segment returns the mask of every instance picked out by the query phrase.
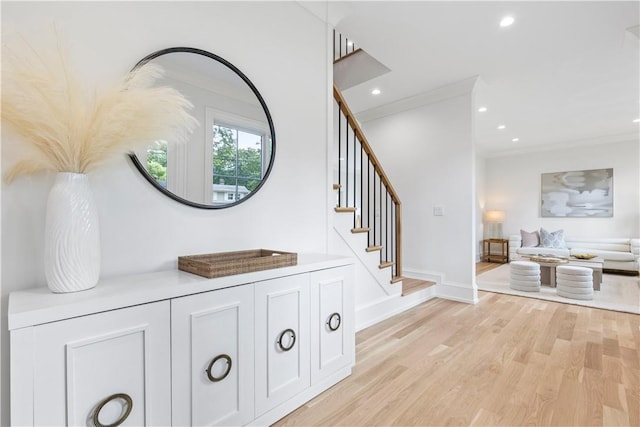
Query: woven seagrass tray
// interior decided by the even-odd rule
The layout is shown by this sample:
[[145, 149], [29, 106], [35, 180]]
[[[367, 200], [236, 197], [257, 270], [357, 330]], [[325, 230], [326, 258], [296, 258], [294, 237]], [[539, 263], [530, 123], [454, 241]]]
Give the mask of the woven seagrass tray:
[[212, 278], [245, 273], [269, 269], [291, 266], [297, 264], [297, 254], [288, 252], [277, 251], [265, 249], [252, 249], [254, 250], [237, 251], [185, 256], [178, 257], [178, 269], [208, 278]]

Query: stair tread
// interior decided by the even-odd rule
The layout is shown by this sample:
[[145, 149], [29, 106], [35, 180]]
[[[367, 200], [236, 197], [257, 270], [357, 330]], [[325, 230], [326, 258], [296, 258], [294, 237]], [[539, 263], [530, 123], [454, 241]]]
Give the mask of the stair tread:
[[341, 189], [342, 186], [339, 184], [333, 184], [333, 190], [337, 190]]
[[394, 265], [396, 263], [392, 262], [383, 262], [379, 264], [379, 268], [381, 269], [390, 267]]
[[359, 228], [352, 228], [351, 231], [353, 233], [368, 233], [370, 230], [370, 228], [365, 228], [367, 227], [362, 228], [363, 227]]
[[391, 279], [390, 283], [396, 283], [404, 280], [405, 279], [401, 276], [395, 276]]
[[369, 252], [379, 251], [383, 249], [383, 246], [370, 246], [365, 249], [368, 253]]
[[415, 292], [420, 291], [425, 289], [436, 285], [436, 282], [418, 279], [406, 278], [405, 276], [402, 283], [402, 295], [405, 296]]
[[342, 213], [352, 213], [356, 211], [356, 208], [354, 207], [336, 207], [335, 210], [335, 212]]

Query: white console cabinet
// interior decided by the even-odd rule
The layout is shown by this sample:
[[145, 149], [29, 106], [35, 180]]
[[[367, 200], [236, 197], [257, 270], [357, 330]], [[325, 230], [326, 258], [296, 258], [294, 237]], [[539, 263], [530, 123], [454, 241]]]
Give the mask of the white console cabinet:
[[11, 335], [11, 421], [13, 425], [66, 425], [99, 426], [122, 422], [123, 426], [190, 425], [260, 425], [271, 424], [350, 374], [355, 358], [355, 349], [352, 260], [325, 255], [300, 255], [296, 266], [213, 279], [206, 279], [179, 271], [160, 272], [101, 281], [94, 289], [72, 294], [52, 294], [44, 288], [11, 293], [9, 307], [9, 327]]
[[44, 324], [11, 331], [11, 381], [12, 425], [60, 426], [65, 425], [81, 426], [94, 424], [94, 415], [104, 425], [112, 424], [130, 411], [127, 417], [128, 425], [168, 425], [171, 419], [170, 336], [169, 331], [170, 321], [169, 302], [163, 301]]
[[256, 377], [255, 389], [256, 415], [259, 416], [288, 400], [310, 386], [310, 363], [309, 274], [270, 280], [257, 284], [255, 289], [256, 303], [255, 330], [256, 360]]
[[354, 309], [353, 293], [349, 289], [352, 285], [349, 268], [337, 268], [313, 272], [310, 276], [311, 280], [311, 317], [312, 321], [311, 340], [311, 385], [317, 384], [326, 379], [342, 367], [355, 364], [355, 354], [353, 350], [354, 317], [348, 314]]
[[254, 377], [253, 312], [253, 283], [242, 286], [178, 298], [171, 301], [172, 326], [172, 368], [173, 388], [172, 393], [173, 413], [172, 424], [177, 426], [234, 425], [244, 425], [254, 418], [254, 405], [252, 393]]

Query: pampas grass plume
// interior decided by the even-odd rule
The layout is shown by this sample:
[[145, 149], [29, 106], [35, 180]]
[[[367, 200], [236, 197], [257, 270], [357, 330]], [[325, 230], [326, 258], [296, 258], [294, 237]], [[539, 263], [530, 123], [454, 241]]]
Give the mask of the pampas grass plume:
[[22, 141], [23, 158], [12, 165], [5, 177], [8, 182], [20, 175], [43, 171], [86, 173], [118, 156], [147, 147], [157, 140], [185, 142], [199, 123], [188, 111], [194, 106], [180, 93], [171, 87], [153, 87], [154, 82], [163, 75], [163, 69], [157, 65], [148, 63], [135, 69], [118, 82], [97, 93], [87, 94], [81, 83], [71, 72], [59, 43], [55, 52], [47, 56], [39, 53], [25, 42], [26, 46], [18, 50], [4, 49], [9, 53], [3, 55], [2, 122], [17, 135], [11, 141]]

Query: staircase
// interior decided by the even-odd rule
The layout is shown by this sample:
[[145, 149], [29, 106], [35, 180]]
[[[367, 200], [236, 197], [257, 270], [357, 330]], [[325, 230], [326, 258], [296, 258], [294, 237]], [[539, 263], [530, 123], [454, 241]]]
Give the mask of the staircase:
[[[401, 203], [397, 193], [374, 153], [354, 115], [351, 111], [338, 86], [334, 83], [333, 89], [335, 118], [334, 124], [337, 158], [333, 188], [336, 194], [336, 217], [334, 227], [379, 283], [401, 284], [402, 276]], [[346, 39], [334, 32], [334, 65], [362, 52]], [[398, 291], [387, 291], [388, 295]], [[351, 237], [345, 234], [350, 233]]]

